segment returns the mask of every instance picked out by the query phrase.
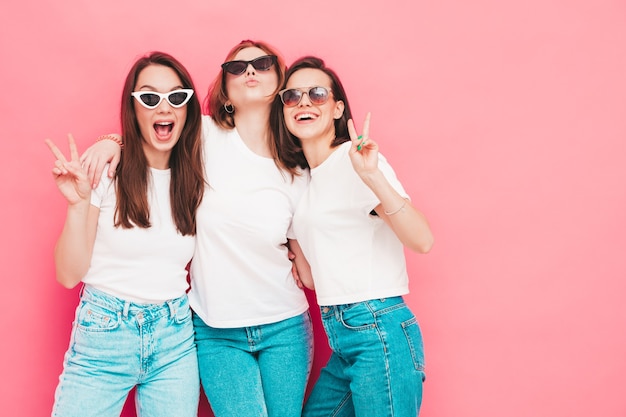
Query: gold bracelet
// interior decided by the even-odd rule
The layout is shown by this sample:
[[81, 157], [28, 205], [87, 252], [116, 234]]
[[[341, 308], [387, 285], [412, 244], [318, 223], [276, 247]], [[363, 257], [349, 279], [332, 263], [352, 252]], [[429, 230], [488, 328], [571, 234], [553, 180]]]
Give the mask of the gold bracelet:
[[111, 135], [101, 135], [103, 136], [99, 136], [96, 140], [96, 142], [103, 140], [111, 140], [118, 144], [120, 146], [120, 150], [124, 148], [124, 144], [121, 139], [115, 136]]
[[401, 211], [403, 211], [406, 205], [407, 201], [405, 198], [404, 201], [402, 205], [396, 210], [391, 212], [386, 212], [388, 211], [383, 210], [385, 215], [389, 216], [393, 215]]

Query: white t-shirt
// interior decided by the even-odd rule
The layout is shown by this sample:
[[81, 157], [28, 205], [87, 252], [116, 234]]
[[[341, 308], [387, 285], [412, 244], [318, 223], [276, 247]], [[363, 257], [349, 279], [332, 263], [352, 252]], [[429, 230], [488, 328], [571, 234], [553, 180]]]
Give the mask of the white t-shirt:
[[151, 228], [134, 227], [130, 229], [114, 226], [114, 216], [116, 201], [115, 187], [113, 181], [105, 174], [109, 168], [105, 168], [99, 186], [91, 193], [91, 204], [100, 209], [96, 236], [90, 268], [82, 281], [102, 291], [125, 300], [141, 303], [159, 303], [182, 296], [188, 288], [186, 267], [192, 257], [195, 245], [195, 236], [182, 236], [176, 229], [171, 212], [169, 188], [171, 175], [170, 170], [150, 169], [151, 175], [148, 191]]
[[197, 245], [191, 267], [191, 289], [189, 293], [190, 305], [208, 326], [223, 328], [244, 327], [272, 323], [299, 315], [309, 308], [304, 292], [295, 284], [291, 271], [292, 264], [287, 255], [286, 242], [296, 204], [308, 182], [308, 170], [292, 181], [290, 174], [279, 171], [273, 159], [257, 155], [246, 146], [236, 129], [224, 130], [217, 126], [209, 116], [203, 116], [203, 133], [207, 187], [197, 214]]
[[[293, 228], [297, 239], [310, 265], [315, 285], [318, 304], [323, 306], [345, 304], [400, 295], [408, 294], [408, 280], [403, 245], [389, 226], [380, 217], [369, 214], [380, 202], [373, 192], [366, 186], [353, 169], [348, 152], [351, 145], [349, 141], [337, 147], [323, 163], [311, 170], [311, 181], [299, 203], [293, 221]], [[379, 168], [395, 190], [404, 197], [408, 197], [385, 158], [379, 154]]]

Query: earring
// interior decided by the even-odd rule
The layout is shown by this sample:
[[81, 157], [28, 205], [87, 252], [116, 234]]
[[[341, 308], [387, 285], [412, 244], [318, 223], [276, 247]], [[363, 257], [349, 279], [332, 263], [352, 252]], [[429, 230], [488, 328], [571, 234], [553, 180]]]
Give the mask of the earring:
[[234, 110], [234, 106], [230, 103], [225, 103], [223, 107], [224, 107], [225, 111], [230, 114], [233, 114], [235, 109]]

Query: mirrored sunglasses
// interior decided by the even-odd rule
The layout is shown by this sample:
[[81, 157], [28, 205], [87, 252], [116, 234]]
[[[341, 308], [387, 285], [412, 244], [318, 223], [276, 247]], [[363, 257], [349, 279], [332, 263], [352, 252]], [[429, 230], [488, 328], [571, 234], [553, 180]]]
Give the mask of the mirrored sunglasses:
[[255, 70], [260, 71], [266, 71], [270, 69], [276, 62], [277, 58], [275, 55], [266, 55], [254, 59], [249, 61], [239, 60], [230, 61], [226, 62], [221, 65], [224, 71], [234, 75], [239, 75], [244, 73], [248, 67], [248, 65], [252, 65]]
[[278, 93], [284, 105], [288, 107], [292, 107], [299, 104], [305, 94], [307, 95], [311, 103], [315, 105], [322, 105], [328, 101], [331, 90], [320, 86], [316, 86], [308, 89], [286, 89], [282, 90]]
[[169, 104], [174, 108], [179, 108], [185, 105], [190, 100], [193, 95], [194, 91], [193, 89], [180, 89], [165, 93], [161, 93], [150, 91], [142, 91], [132, 92], [131, 94], [140, 104], [149, 109], [153, 109], [159, 106], [162, 100], [166, 99]]

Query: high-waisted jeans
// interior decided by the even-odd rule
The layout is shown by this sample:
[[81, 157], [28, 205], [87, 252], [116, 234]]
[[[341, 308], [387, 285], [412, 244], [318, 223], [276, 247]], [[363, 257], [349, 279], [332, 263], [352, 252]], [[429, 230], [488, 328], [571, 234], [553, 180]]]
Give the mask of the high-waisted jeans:
[[55, 402], [52, 415], [63, 417], [119, 417], [129, 391], [136, 386], [135, 401], [138, 415], [149, 417], [197, 417], [199, 394], [199, 377], [191, 314], [186, 295], [160, 304], [138, 304], [120, 299], [86, 285], [82, 293], [73, 326], [69, 348], [65, 355], [64, 366], [55, 395]]
[[201, 381], [215, 417], [300, 417], [303, 404], [306, 386], [312, 365], [313, 353], [313, 338], [311, 318], [308, 311], [300, 315], [274, 323], [238, 328], [216, 328], [207, 326], [201, 318], [194, 314], [194, 320]]
[[303, 417], [414, 417], [418, 415], [422, 397], [422, 384], [425, 378], [423, 345], [421, 332], [414, 316], [400, 296], [384, 299], [367, 301], [351, 304], [320, 307], [322, 320], [332, 351], [329, 361], [323, 369], [304, 408]]

